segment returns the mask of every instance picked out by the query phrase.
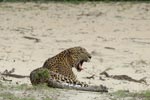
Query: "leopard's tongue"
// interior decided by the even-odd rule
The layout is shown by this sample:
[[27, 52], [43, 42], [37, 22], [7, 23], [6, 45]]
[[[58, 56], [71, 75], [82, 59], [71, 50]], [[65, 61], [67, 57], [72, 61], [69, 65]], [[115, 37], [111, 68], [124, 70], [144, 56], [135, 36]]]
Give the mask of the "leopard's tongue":
[[83, 68], [81, 64], [79, 64], [79, 69], [82, 70], [83, 70]]

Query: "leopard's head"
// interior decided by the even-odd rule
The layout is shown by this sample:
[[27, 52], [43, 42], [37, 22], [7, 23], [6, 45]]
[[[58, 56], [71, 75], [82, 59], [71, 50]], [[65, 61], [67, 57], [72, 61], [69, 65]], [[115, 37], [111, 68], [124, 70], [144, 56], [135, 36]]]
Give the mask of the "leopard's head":
[[82, 66], [84, 62], [86, 62], [90, 61], [91, 57], [91, 56], [87, 51], [85, 48], [79, 47], [72, 47], [74, 48], [70, 48], [66, 50], [68, 53], [69, 54], [67, 59], [69, 63], [69, 65], [76, 68], [78, 70], [76, 71], [80, 71], [84, 69], [83, 68]]

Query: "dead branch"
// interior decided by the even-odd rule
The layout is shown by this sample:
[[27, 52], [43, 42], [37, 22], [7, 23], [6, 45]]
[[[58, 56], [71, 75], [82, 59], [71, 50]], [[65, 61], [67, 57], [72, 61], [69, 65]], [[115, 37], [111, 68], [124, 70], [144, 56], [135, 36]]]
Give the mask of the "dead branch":
[[85, 77], [85, 78], [90, 79], [94, 79], [95, 77], [94, 73], [93, 75]]
[[3, 81], [7, 81], [12, 82], [12, 80], [9, 80], [3, 77], [2, 76]]
[[35, 42], [40, 42], [40, 39], [34, 37], [24, 36], [23, 37], [23, 38], [31, 40], [35, 40]]
[[2, 73], [1, 75], [9, 77], [18, 78], [29, 78], [29, 76], [23, 75], [11, 74], [4, 74]]
[[[29, 76], [23, 75], [11, 74], [15, 72], [15, 68], [12, 68], [9, 72], [7, 69], [2, 73], [0, 73], [0, 75], [8, 77], [19, 78], [29, 78]], [[3, 76], [3, 80], [6, 80], [4, 78]]]
[[145, 81], [146, 78], [145, 77], [139, 80], [133, 79], [133, 78], [126, 75], [110, 75], [105, 71], [99, 74], [101, 75], [105, 75], [106, 77], [115, 79], [120, 80], [125, 80], [139, 83], [143, 83], [147, 84], [146, 79]]

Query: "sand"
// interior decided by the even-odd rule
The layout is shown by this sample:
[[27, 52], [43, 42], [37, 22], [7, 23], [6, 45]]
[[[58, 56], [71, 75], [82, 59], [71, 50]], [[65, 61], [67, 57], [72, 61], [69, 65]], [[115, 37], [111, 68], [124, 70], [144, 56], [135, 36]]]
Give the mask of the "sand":
[[[117, 3], [104, 3], [101, 2], [97, 3], [72, 4], [66, 3], [4, 3], [0, 3], [0, 73], [7, 69], [8, 71], [15, 67], [15, 74], [27, 75], [31, 74], [29, 73], [36, 68], [41, 67], [46, 59], [55, 55], [65, 49], [76, 46], [80, 46], [86, 48], [88, 52], [92, 53], [92, 60], [88, 63], [84, 63], [84, 70], [80, 73], [73, 69], [79, 80], [84, 81], [90, 84], [98, 85], [102, 84], [108, 87], [110, 92], [119, 90], [140, 91], [146, 90], [150, 89], [150, 53], [150, 4], [144, 3], [131, 3], [127, 2]], [[134, 82], [130, 82], [125, 80], [117, 80], [105, 77], [100, 75], [100, 73], [108, 68], [112, 70], [106, 71], [112, 75], [127, 75], [135, 79], [140, 79], [145, 77], [148, 85]], [[12, 79], [12, 83], [25, 84], [23, 83], [31, 84], [29, 78], [23, 79], [7, 78]], [[90, 100], [96, 96], [94, 95], [88, 98], [84, 94], [88, 95], [90, 93], [78, 93], [77, 97], [79, 98], [85, 96], [84, 100]], [[84, 77], [95, 75], [94, 79], [87, 79]], [[99, 77], [105, 78], [105, 81], [100, 80]], [[29, 39], [26, 37], [33, 37], [37, 39]], [[69, 100], [76, 100], [72, 96]]]

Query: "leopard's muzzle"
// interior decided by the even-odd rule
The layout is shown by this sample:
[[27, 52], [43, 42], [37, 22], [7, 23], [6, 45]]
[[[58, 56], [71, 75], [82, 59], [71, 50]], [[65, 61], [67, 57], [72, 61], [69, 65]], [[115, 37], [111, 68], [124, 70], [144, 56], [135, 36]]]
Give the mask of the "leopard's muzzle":
[[88, 55], [88, 56], [79, 61], [78, 62], [75, 67], [76, 67], [77, 71], [79, 72], [83, 70], [83, 67], [82, 66], [84, 62], [89, 62], [91, 58], [91, 55]]

